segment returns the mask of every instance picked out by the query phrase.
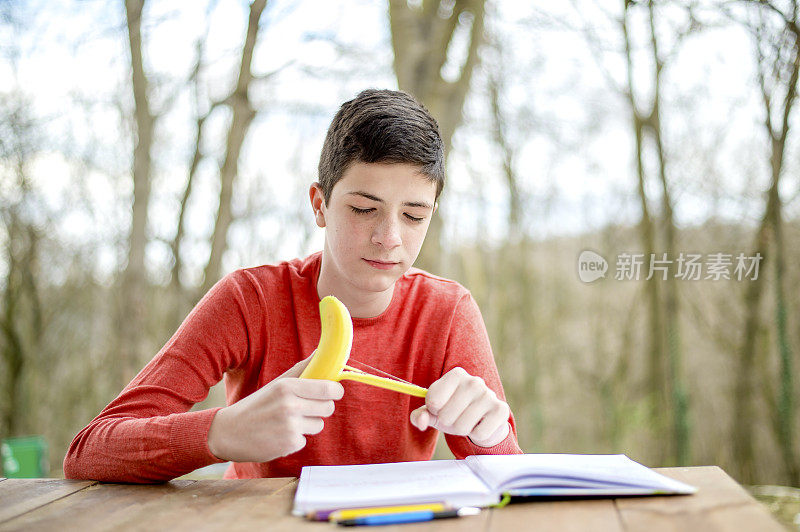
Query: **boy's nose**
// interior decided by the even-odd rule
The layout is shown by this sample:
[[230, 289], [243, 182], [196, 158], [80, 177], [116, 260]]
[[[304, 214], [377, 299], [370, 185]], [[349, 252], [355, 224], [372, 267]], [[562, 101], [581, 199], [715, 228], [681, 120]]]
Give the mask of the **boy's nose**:
[[380, 222], [373, 232], [372, 241], [375, 244], [380, 245], [388, 249], [392, 249], [400, 245], [402, 242], [400, 235], [400, 228], [398, 222], [391, 217], [387, 217]]

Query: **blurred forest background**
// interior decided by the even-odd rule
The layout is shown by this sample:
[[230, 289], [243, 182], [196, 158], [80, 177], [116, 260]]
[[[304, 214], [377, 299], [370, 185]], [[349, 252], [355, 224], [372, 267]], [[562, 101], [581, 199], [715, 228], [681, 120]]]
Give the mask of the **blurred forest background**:
[[[439, 120], [448, 155], [448, 185], [417, 265], [465, 284], [479, 301], [525, 452], [622, 452], [650, 466], [719, 464], [741, 482], [800, 486], [800, 462], [797, 367], [800, 342], [800, 112], [796, 111], [800, 48], [797, 2], [628, 0], [531, 3], [500, 0], [209, 1], [177, 3], [160, 0], [26, 2], [4, 0], [0, 10], [0, 437], [42, 433], [49, 442], [52, 473], [58, 475], [66, 446], [162, 346], [206, 289], [233, 269], [308, 255], [323, 245], [306, 198], [327, 126], [340, 104], [366, 87], [399, 88], [417, 96]], [[588, 248], [609, 263], [606, 277], [586, 284], [578, 276], [578, 255]], [[617, 279], [620, 254], [645, 255], [639, 279]], [[680, 254], [699, 254], [705, 262], [699, 280], [681, 277]], [[736, 279], [737, 255], [762, 256], [758, 274]], [[731, 257], [730, 275], [713, 275], [709, 256]], [[650, 254], [660, 259], [673, 260], [647, 280]], [[225, 402], [218, 384], [200, 408]]]

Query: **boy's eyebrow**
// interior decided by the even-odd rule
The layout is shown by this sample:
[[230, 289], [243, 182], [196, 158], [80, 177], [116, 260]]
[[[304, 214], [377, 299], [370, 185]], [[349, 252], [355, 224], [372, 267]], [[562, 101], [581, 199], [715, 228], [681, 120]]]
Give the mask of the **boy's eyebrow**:
[[[366, 192], [360, 191], [354, 191], [352, 192], [348, 192], [347, 195], [358, 195], [377, 202], [384, 203], [384, 200]], [[404, 202], [402, 205], [412, 207], [419, 207], [423, 208], [432, 209], [432, 205], [426, 202], [422, 201], [416, 201], [412, 202]]]

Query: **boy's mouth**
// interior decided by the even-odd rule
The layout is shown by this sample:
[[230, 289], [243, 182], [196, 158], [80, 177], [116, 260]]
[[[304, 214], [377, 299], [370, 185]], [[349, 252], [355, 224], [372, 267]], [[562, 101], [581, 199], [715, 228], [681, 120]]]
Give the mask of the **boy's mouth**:
[[386, 270], [390, 269], [400, 263], [397, 262], [392, 262], [372, 260], [363, 258], [363, 260], [373, 267], [379, 269]]

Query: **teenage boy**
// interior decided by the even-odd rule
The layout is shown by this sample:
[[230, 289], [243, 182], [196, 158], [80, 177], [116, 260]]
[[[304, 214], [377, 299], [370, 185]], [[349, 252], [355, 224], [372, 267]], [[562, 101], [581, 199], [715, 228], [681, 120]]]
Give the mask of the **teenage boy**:
[[[422, 105], [403, 92], [369, 89], [341, 106], [328, 131], [319, 163], [319, 181], [310, 186], [309, 196], [317, 225], [325, 229], [324, 250], [302, 259], [236, 271], [226, 276], [206, 294], [159, 353], [107, 407], [75, 437], [64, 460], [65, 477], [128, 482], [164, 481], [216, 462], [232, 461], [225, 478], [299, 476], [302, 465], [375, 463], [430, 459], [440, 430], [455, 456], [519, 453], [512, 413], [506, 403], [480, 311], [468, 291], [457, 283], [413, 268], [444, 183], [444, 153], [436, 122]], [[354, 332], [351, 359], [430, 389], [425, 400], [357, 383], [298, 379], [320, 338], [319, 300], [334, 294], [351, 311]], [[226, 383], [227, 407], [189, 412], [223, 376]]]

